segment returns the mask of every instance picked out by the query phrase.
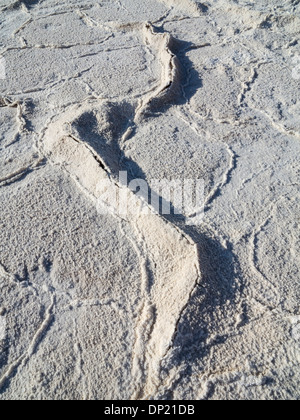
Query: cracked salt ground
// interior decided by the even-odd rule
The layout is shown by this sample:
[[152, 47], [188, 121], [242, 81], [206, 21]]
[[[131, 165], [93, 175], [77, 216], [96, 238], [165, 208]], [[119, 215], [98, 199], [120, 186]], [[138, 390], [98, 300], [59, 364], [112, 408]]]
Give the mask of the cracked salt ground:
[[[300, 14], [299, 4], [291, 0], [248, 3], [223, 0], [202, 3], [191, 0], [168, 0], [141, 2], [126, 0], [98, 2], [40, 0], [0, 2], [0, 53], [6, 61], [6, 80], [0, 80], [0, 307], [5, 319], [5, 338], [0, 341], [0, 399], [126, 399], [130, 398], [211, 399], [299, 399], [299, 265], [299, 123], [299, 81], [294, 76], [295, 58], [299, 52], [297, 40]], [[205, 183], [205, 218], [200, 226], [187, 226], [178, 218], [129, 214], [124, 219], [112, 214], [101, 215], [96, 204], [98, 179], [108, 179], [113, 188], [121, 188], [115, 177], [119, 169], [127, 170], [131, 179], [203, 179]]]

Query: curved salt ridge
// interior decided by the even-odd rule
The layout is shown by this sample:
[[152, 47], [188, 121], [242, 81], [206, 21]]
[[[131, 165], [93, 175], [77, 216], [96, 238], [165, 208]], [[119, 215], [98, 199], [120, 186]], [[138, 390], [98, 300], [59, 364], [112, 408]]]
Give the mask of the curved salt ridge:
[[[197, 245], [180, 231], [157, 214], [153, 213], [149, 207], [145, 215], [146, 205], [126, 187], [120, 184], [112, 178], [109, 169], [95, 150], [82, 139], [73, 137], [72, 123], [85, 113], [91, 111], [91, 106], [74, 106], [48, 128], [45, 133], [40, 145], [43, 152], [53, 164], [60, 166], [74, 179], [79, 186], [94, 202], [99, 204], [101, 208], [106, 205], [114, 213], [110, 203], [105, 197], [105, 192], [117, 190], [127, 194], [129, 212], [121, 217], [131, 225], [136, 233], [135, 241], [139, 248], [144, 248], [145, 261], [141, 261], [141, 284], [143, 296], [143, 300], [139, 309], [139, 317], [136, 329], [136, 340], [132, 365], [133, 381], [137, 384], [133, 398], [146, 398], [156, 393], [160, 383], [159, 376], [161, 359], [166, 356], [172, 344], [175, 335], [178, 322], [200, 278], [200, 272]], [[146, 271], [150, 257], [151, 275]], [[93, 108], [93, 113], [100, 112], [103, 107]], [[104, 132], [98, 134], [104, 136], [107, 132], [107, 124]], [[108, 122], [109, 125], [116, 124], [113, 120]]]
[[182, 94], [181, 87], [181, 80], [182, 76], [180, 63], [176, 55], [173, 51], [175, 40], [169, 33], [157, 33], [151, 23], [146, 23], [143, 28], [142, 31], [145, 44], [153, 48], [157, 51], [157, 59], [161, 62], [162, 68], [161, 78], [159, 86], [152, 92], [142, 99], [137, 110], [135, 120], [137, 122], [143, 118], [148, 112], [161, 110], [166, 104], [174, 102], [174, 99]]

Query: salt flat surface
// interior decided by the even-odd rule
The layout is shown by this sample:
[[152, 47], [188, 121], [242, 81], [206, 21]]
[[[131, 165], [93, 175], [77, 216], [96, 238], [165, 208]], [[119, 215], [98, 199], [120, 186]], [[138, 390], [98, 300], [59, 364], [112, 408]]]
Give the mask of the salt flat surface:
[[[300, 122], [300, 50], [299, 45], [300, 5], [297, 0], [247, 1], [212, 0], [202, 3], [192, 0], [108, 0], [104, 1], [2, 0], [0, 4], [0, 387], [0, 399], [299, 399], [300, 380], [299, 185]], [[127, 171], [131, 182], [140, 177], [150, 185], [153, 180], [204, 180], [205, 214], [202, 223], [192, 225], [180, 217], [134, 212], [142, 201], [117, 179], [119, 171]], [[98, 199], [104, 193], [103, 181], [109, 190], [128, 194], [130, 212], [121, 216]]]

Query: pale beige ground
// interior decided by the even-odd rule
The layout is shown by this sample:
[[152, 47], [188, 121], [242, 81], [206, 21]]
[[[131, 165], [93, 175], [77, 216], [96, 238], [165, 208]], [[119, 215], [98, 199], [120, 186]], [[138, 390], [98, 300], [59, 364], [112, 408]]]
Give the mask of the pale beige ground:
[[[0, 399], [300, 399], [300, 310], [299, 255], [300, 49], [299, 45], [300, 3], [294, 0], [263, 2], [218, 0], [202, 3], [192, 0], [20, 1], [0, 0], [0, 56], [5, 59], [6, 77], [0, 84]], [[116, 179], [119, 170], [128, 171], [131, 179], [203, 179], [205, 184], [205, 217], [200, 226], [188, 226], [182, 219], [132, 211], [142, 202]], [[103, 215], [106, 201], [99, 202], [101, 179], [111, 188], [128, 193], [130, 211], [121, 217], [111, 208]]]

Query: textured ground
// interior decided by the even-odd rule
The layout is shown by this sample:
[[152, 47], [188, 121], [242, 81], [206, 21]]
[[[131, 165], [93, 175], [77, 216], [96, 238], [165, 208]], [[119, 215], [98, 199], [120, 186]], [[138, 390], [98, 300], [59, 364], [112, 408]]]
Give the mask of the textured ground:
[[[5, 59], [6, 77], [0, 84], [0, 399], [300, 399], [300, 234], [299, 156], [300, 150], [300, 4], [298, 0], [245, 1], [210, 0], [202, 4], [193, 0], [108, 0], [102, 1], [0, 0], [0, 56]], [[199, 226], [188, 226], [179, 218], [128, 214], [125, 218], [99, 212], [97, 181], [103, 179], [122, 190], [115, 177], [119, 170], [128, 170], [131, 179], [203, 179], [205, 184], [205, 218]], [[130, 195], [134, 207], [135, 195]]]

